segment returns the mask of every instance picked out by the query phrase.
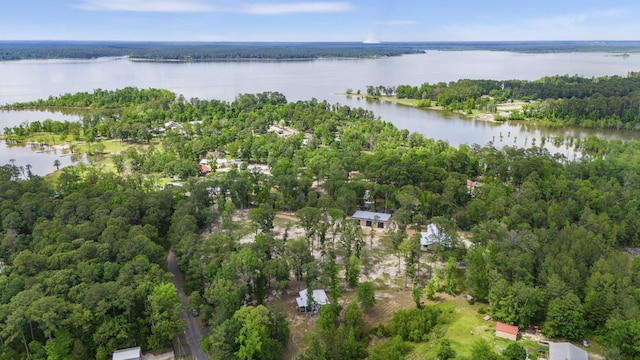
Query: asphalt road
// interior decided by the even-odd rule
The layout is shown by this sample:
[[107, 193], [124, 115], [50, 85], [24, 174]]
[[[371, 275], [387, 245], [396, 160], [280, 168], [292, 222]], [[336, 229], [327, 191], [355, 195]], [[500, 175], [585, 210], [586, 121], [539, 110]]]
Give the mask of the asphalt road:
[[[209, 360], [209, 357], [200, 349], [199, 341], [202, 336], [200, 327], [195, 318], [187, 313], [185, 309], [180, 314], [180, 318], [186, 322], [187, 326], [184, 334], [190, 351], [192, 360]], [[173, 248], [171, 248], [167, 257], [167, 261], [168, 269], [174, 276], [173, 282], [177, 289], [178, 295], [180, 296], [183, 308], [188, 310], [188, 299], [183, 289], [184, 277], [178, 267]]]

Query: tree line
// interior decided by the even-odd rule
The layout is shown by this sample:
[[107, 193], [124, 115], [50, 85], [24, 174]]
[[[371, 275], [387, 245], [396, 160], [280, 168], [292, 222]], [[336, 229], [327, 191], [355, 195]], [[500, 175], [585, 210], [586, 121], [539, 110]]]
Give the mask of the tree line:
[[302, 59], [311, 60], [321, 58], [374, 58], [414, 53], [422, 51], [415, 45], [410, 43], [371, 44], [353, 43], [270, 43], [249, 42], [245, 43], [221, 42], [69, 42], [49, 41], [43, 42], [33, 41], [25, 42], [13, 41], [11, 42], [0, 42], [0, 60], [51, 59], [93, 59], [101, 57], [125, 57], [153, 61], [182, 61], [187, 62], [229, 60], [273, 60]]

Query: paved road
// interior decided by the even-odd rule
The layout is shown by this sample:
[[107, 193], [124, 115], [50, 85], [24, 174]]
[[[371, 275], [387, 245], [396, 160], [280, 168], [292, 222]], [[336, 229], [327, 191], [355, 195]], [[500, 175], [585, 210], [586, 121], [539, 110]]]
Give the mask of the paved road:
[[[199, 341], [201, 337], [201, 331], [199, 325], [193, 316], [188, 315], [186, 311], [181, 311], [180, 316], [187, 324], [187, 328], [185, 332], [185, 336], [191, 355], [192, 360], [209, 360], [208, 356], [204, 354], [199, 345]], [[188, 299], [183, 289], [184, 277], [178, 267], [173, 248], [171, 248], [167, 258], [168, 269], [174, 276], [173, 282], [176, 287], [184, 309], [188, 309]]]

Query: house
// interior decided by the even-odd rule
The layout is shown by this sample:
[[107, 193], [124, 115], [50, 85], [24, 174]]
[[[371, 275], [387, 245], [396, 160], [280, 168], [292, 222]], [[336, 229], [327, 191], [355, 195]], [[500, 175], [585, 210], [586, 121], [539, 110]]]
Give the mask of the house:
[[317, 312], [322, 305], [326, 305], [330, 303], [325, 291], [322, 289], [317, 289], [312, 291], [311, 300], [311, 306], [309, 303], [309, 298], [307, 288], [299, 292], [299, 296], [296, 300], [298, 308], [300, 312]]
[[140, 360], [142, 359], [141, 352], [141, 348], [139, 347], [133, 347], [135, 348], [131, 348], [119, 350], [114, 351], [112, 355], [112, 360]]
[[474, 190], [481, 185], [478, 181], [474, 181], [469, 179], [467, 179], [467, 191], [469, 195], [473, 197], [474, 195]]
[[170, 129], [174, 130], [181, 127], [181, 124], [178, 123], [172, 120], [165, 123], [164, 126], [166, 129]]
[[200, 162], [199, 167], [200, 174], [205, 175], [209, 174], [211, 171], [211, 167], [209, 164]]
[[519, 327], [510, 325], [500, 322], [496, 322], [496, 336], [499, 337], [514, 341], [517, 339], [518, 333], [518, 328]]
[[251, 173], [269, 175], [271, 175], [268, 165], [264, 164], [252, 164], [247, 166], [247, 171]]
[[570, 343], [566, 342], [561, 342], [557, 343], [551, 342], [549, 345], [549, 360], [588, 360], [588, 353], [584, 350]]
[[438, 245], [443, 246], [447, 248], [451, 248], [452, 244], [450, 238], [440, 230], [440, 228], [435, 224], [428, 224], [426, 232], [420, 232], [420, 241], [421, 249], [426, 251], [431, 250]]
[[228, 167], [229, 165], [229, 163], [227, 159], [221, 158], [217, 158], [216, 161], [216, 168], [219, 169], [223, 169]]
[[382, 213], [366, 211], [358, 210], [352, 216], [352, 218], [358, 220], [361, 226], [372, 227], [383, 229], [388, 227], [391, 216], [391, 214]]

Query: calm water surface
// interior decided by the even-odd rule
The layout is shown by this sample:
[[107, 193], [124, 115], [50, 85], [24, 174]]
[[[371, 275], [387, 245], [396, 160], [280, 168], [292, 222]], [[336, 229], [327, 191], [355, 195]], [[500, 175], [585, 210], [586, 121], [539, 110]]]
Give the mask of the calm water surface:
[[[497, 147], [505, 145], [530, 146], [533, 138], [550, 137], [562, 136], [585, 137], [593, 134], [611, 139], [640, 140], [640, 132], [591, 131], [582, 129], [550, 129], [514, 123], [498, 124], [484, 122], [457, 115], [344, 97], [336, 94], [349, 88], [364, 91], [368, 85], [418, 85], [425, 82], [455, 81], [462, 78], [479, 79], [521, 79], [534, 80], [544, 76], [569, 74], [582, 76], [625, 75], [631, 71], [640, 71], [640, 55], [621, 57], [600, 53], [530, 54], [482, 51], [455, 51], [449, 52], [431, 51], [427, 53], [380, 59], [292, 61], [186, 63], [168, 63], [134, 62], [120, 58], [108, 58], [93, 60], [35, 60], [0, 62], [0, 104], [33, 100], [62, 94], [97, 89], [116, 89], [128, 86], [165, 88], [189, 98], [233, 100], [238, 94], [271, 91], [281, 91], [289, 101], [316, 99], [351, 106], [359, 106], [373, 111], [376, 115], [398, 127], [421, 133], [430, 138], [446, 140], [452, 145], [494, 143]], [[0, 112], [0, 129], [27, 121], [42, 120], [49, 118], [60, 120], [79, 120], [78, 116], [37, 112]], [[556, 148], [548, 142], [547, 146], [551, 151], [574, 156], [565, 146]], [[11, 149], [0, 148], [0, 158], [10, 156]]]

